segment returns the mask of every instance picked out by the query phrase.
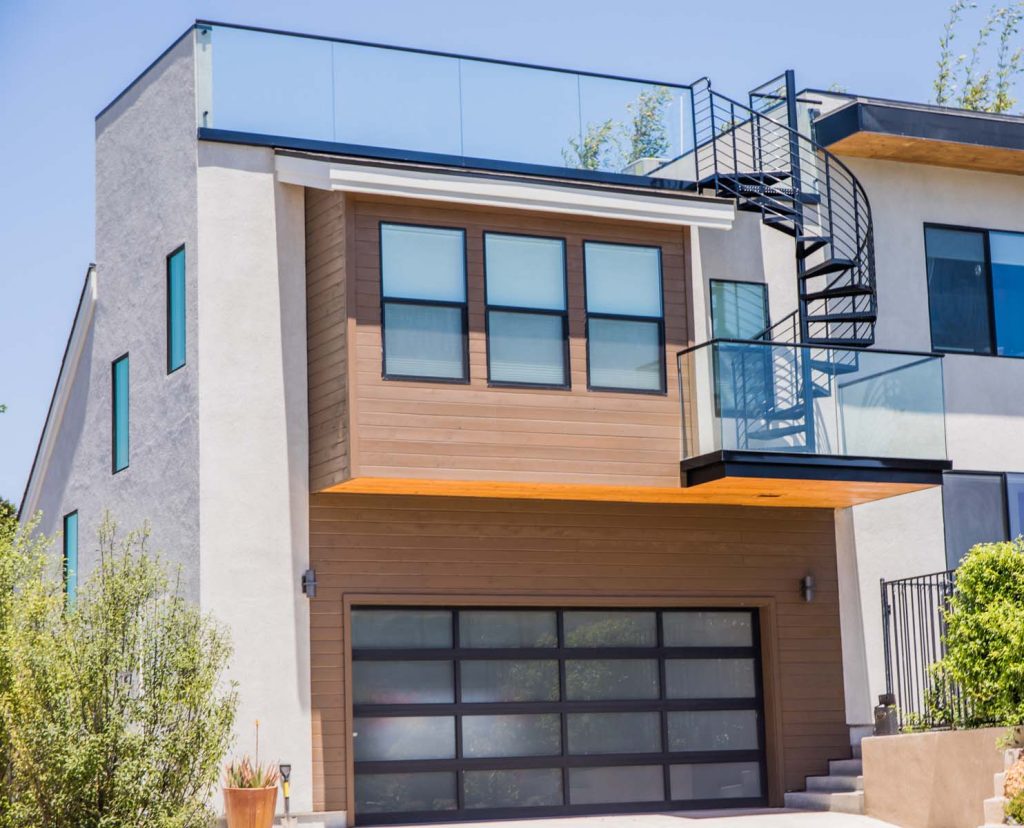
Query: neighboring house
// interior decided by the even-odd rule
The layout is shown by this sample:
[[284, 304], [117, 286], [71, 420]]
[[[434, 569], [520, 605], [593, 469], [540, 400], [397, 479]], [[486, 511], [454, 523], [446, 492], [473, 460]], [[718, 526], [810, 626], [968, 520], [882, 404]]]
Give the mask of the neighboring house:
[[777, 804], [851, 751], [885, 685], [878, 582], [953, 566], [972, 542], [1020, 531], [1024, 360], [1019, 315], [1024, 302], [1024, 119], [796, 90], [790, 73], [735, 103], [702, 83], [678, 86], [198, 22], [97, 117], [97, 264], [90, 269], [21, 512], [42, 512], [44, 532], [63, 532], [69, 592], [95, 562], [92, 539], [106, 509], [126, 528], [150, 521], [156, 546], [182, 567], [184, 591], [232, 629], [241, 734], [259, 717], [266, 752], [292, 763], [295, 810], [324, 812], [328, 825]]

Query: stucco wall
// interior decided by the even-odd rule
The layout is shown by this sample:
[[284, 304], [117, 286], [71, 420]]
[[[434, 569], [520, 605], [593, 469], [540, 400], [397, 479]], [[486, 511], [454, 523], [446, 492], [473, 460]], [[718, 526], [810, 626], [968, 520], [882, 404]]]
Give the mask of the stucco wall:
[[238, 751], [253, 751], [254, 720], [261, 720], [260, 747], [262, 756], [292, 763], [292, 807], [297, 813], [312, 808], [308, 599], [300, 592], [301, 575], [308, 565], [308, 433], [306, 375], [304, 205], [302, 188], [275, 183], [272, 149], [203, 143], [199, 146], [200, 347], [204, 360], [199, 379], [201, 604], [231, 629], [235, 650], [230, 676], [239, 682]]
[[[198, 447], [196, 303], [196, 193], [192, 42], [186, 37], [99, 119], [96, 125], [96, 252], [98, 292], [94, 318], [50, 462], [42, 477], [37, 507], [42, 513], [41, 530], [49, 534], [60, 530], [64, 513], [79, 510], [80, 569], [82, 578], [96, 562], [96, 531], [106, 509], [125, 530], [150, 521], [153, 544], [170, 562], [182, 564], [182, 585], [188, 597], [198, 598]], [[188, 309], [186, 366], [168, 376], [166, 368], [166, 256], [182, 244], [186, 244]], [[130, 352], [130, 466], [116, 475], [111, 472], [111, 361]]]
[[984, 823], [983, 801], [994, 795], [994, 774], [1003, 771], [1003, 752], [996, 748], [996, 741], [1006, 733], [1005, 729], [989, 728], [969, 731], [948, 731], [866, 738], [862, 743], [864, 770], [865, 809], [867, 815], [906, 828], [976, 828]]

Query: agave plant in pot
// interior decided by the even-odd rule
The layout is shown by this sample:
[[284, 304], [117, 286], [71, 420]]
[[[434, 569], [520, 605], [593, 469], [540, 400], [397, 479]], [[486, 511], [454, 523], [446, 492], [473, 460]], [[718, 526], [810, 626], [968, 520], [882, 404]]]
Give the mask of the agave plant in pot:
[[279, 773], [275, 765], [259, 763], [259, 725], [257, 721], [256, 728], [256, 748], [255, 759], [250, 760], [248, 756], [229, 762], [224, 771], [223, 792], [227, 824], [228, 828], [272, 828], [276, 807]]

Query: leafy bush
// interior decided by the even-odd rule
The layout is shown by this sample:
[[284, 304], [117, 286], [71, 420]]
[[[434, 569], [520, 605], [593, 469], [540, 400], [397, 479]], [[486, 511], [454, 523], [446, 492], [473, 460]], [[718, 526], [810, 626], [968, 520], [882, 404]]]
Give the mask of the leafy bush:
[[0, 761], [7, 755], [7, 799], [0, 803], [1, 828], [181, 828], [207, 824], [213, 816], [207, 803], [230, 739], [236, 704], [235, 692], [220, 679], [231, 652], [227, 636], [174, 589], [162, 564], [147, 553], [145, 531], [119, 538], [108, 521], [99, 532], [100, 564], [80, 588], [74, 608], [66, 608], [59, 578], [39, 543], [0, 537], [0, 586], [6, 599], [0, 602]]
[[1005, 806], [1005, 814], [1017, 824], [1024, 824], [1024, 756], [1019, 756], [1014, 764], [1008, 769], [1004, 784], [1004, 795], [1008, 801]]
[[933, 715], [943, 717], [954, 726], [966, 727], [983, 725], [1014, 726], [1024, 724], [1024, 538], [1012, 542], [979, 544], [970, 551], [957, 570], [956, 587], [947, 611], [946, 656], [932, 669], [936, 685], [944, 690], [932, 696]]

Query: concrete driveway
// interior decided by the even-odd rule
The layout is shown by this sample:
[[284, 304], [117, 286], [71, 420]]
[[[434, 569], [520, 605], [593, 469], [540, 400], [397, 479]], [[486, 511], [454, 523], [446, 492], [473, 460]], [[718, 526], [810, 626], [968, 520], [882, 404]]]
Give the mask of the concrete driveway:
[[827, 812], [813, 812], [777, 809], [750, 811], [720, 811], [580, 817], [484, 822], [435, 824], [434, 828], [494, 828], [498, 826], [502, 828], [899, 828], [888, 823], [864, 816]]

